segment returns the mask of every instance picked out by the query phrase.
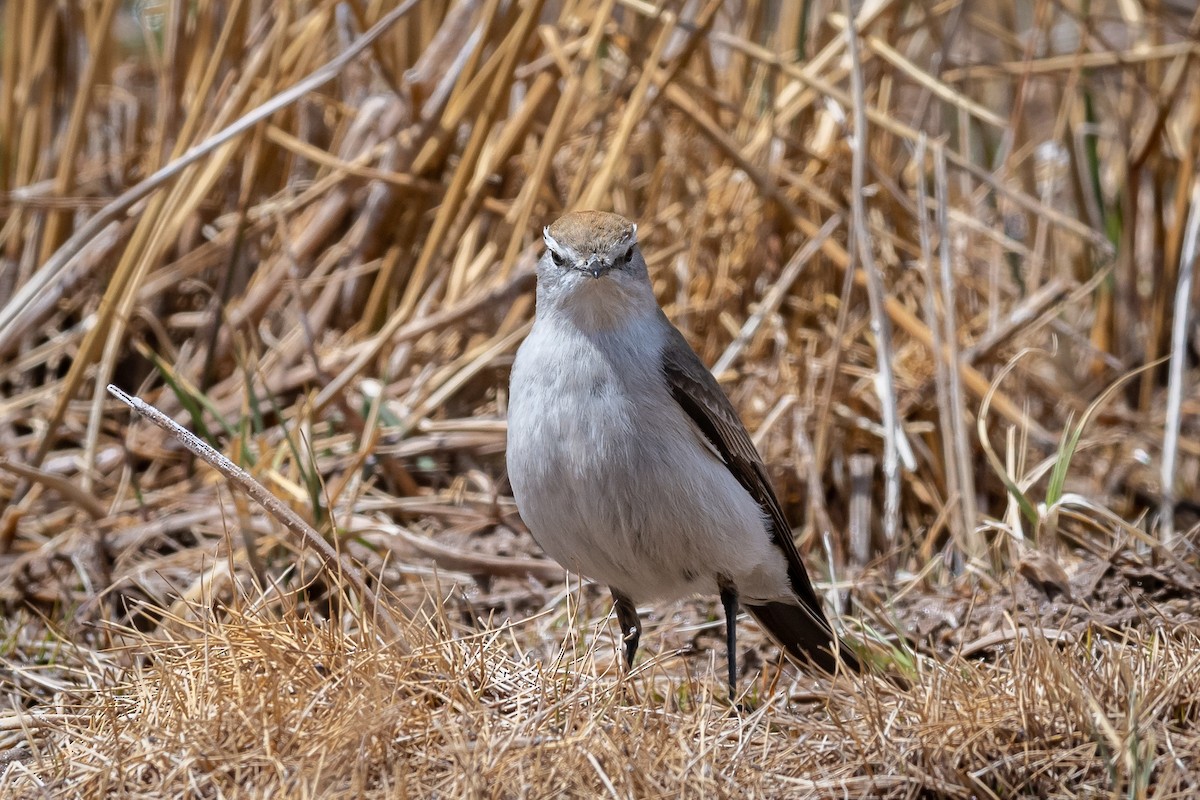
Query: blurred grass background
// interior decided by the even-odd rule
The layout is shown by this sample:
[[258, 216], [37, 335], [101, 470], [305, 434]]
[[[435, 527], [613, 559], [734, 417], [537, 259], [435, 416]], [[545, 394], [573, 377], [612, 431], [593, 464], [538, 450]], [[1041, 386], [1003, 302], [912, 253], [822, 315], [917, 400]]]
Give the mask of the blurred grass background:
[[[966, 2], [641, 2], [168, 0], [8, 3], [0, 11], [0, 497], [4, 790], [29, 796], [223, 794], [592, 794], [989, 796], [1083, 792], [1184, 797], [1197, 786], [1195, 541], [1200, 527], [1200, 334], [1194, 266], [1200, 222], [1200, 16], [1189, 3], [1160, 0]], [[569, 208], [609, 208], [635, 220], [662, 304], [727, 388], [759, 445], [830, 605], [883, 668], [908, 674], [913, 687], [819, 688], [754, 636], [740, 657], [758, 707], [746, 720], [726, 716], [708, 660], [722, 648], [712, 602], [654, 608], [645, 663], [620, 680], [607, 598], [542, 559], [514, 511], [503, 469], [507, 369], [530, 320], [541, 227]], [[106, 396], [110, 382], [151, 402], [234, 460], [362, 567], [405, 633], [382, 633], [340, 574], [183, 449]]]

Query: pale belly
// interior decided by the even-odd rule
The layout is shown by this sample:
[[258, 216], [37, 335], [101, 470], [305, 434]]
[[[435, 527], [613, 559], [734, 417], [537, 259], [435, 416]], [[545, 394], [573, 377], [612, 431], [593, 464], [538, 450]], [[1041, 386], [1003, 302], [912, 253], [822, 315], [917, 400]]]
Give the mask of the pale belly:
[[546, 553], [571, 570], [612, 587], [636, 601], [676, 598], [698, 593], [716, 594], [719, 583], [732, 582], [744, 599], [790, 599], [784, 555], [771, 543], [762, 510], [709, 448], [659, 380], [649, 370], [640, 375], [616, 374], [605, 360], [584, 358], [559, 345], [551, 358], [522, 358], [515, 373], [510, 413], [509, 473], [520, 514]]

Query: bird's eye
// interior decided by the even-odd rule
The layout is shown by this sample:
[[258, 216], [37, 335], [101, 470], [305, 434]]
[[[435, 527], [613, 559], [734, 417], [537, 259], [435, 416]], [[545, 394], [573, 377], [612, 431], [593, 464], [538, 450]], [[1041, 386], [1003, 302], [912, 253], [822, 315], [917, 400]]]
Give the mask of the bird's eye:
[[564, 263], [564, 259], [558, 252], [551, 250], [551, 257], [554, 264], [558, 267], [563, 267], [565, 262]]
[[633, 253], [633, 249], [631, 246], [625, 253], [623, 257], [622, 262], [625, 266], [632, 262]]

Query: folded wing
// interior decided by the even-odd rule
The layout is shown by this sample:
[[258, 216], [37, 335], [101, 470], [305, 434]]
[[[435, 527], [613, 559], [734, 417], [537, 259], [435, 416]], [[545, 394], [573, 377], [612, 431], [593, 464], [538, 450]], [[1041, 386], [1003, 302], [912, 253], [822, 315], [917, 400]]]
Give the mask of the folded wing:
[[715, 379], [677, 330], [668, 321], [669, 339], [663, 353], [663, 370], [673, 397], [699, 428], [736, 479], [765, 511], [770, 521], [771, 540], [786, 560], [789, 580], [798, 602], [794, 605], [782, 602], [759, 604], [744, 603], [745, 607], [774, 640], [792, 657], [801, 662], [813, 664], [829, 672], [835, 671], [838, 661], [856, 672], [860, 665], [853, 653], [838, 639], [826, 617], [792, 538], [790, 528], [768, 479], [760, 456], [735, 410]]

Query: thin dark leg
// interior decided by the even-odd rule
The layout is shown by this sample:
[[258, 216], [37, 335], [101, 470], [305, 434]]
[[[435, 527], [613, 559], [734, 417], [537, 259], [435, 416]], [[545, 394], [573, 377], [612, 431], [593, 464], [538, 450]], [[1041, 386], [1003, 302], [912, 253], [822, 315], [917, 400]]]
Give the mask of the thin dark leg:
[[728, 679], [731, 699], [736, 696], [737, 669], [736, 628], [736, 619], [738, 611], [738, 598], [736, 590], [730, 587], [721, 587], [720, 596], [726, 619], [727, 657]]
[[625, 646], [626, 668], [631, 668], [637, 651], [640, 637], [640, 619], [636, 607], [630, 599], [616, 590], [609, 588], [616, 604], [616, 614], [621, 627]]

